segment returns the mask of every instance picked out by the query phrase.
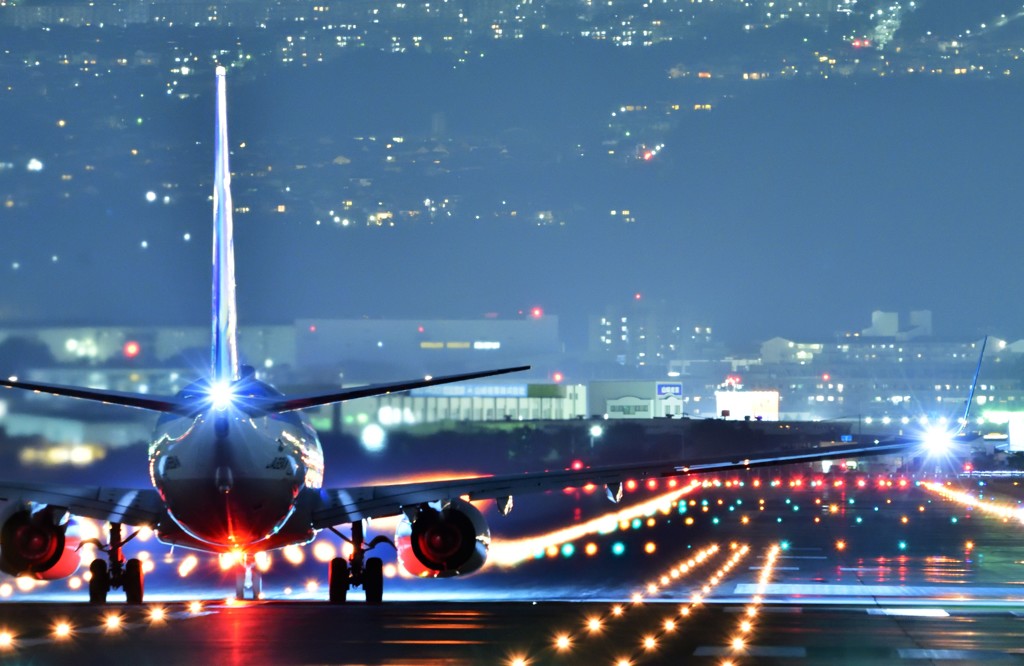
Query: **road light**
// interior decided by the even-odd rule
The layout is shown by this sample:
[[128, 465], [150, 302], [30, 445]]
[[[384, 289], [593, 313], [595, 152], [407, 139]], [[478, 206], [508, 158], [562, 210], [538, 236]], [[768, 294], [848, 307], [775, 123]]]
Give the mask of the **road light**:
[[603, 436], [604, 430], [602, 426], [598, 424], [595, 424], [590, 427], [589, 431], [590, 441], [590, 447], [592, 451], [594, 449], [595, 439], [599, 438]]

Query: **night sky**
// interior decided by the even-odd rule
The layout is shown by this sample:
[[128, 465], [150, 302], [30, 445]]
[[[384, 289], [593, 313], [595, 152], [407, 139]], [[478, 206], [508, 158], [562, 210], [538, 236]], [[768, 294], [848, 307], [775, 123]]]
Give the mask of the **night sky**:
[[[1024, 243], [1021, 163], [1024, 152], [1024, 69], [1010, 77], [844, 77], [713, 84], [668, 80], [667, 71], [690, 53], [673, 47], [638, 53], [612, 47], [526, 40], [454, 70], [447, 55], [359, 54], [303, 71], [257, 60], [229, 79], [229, 110], [233, 155], [235, 205], [254, 205], [256, 212], [235, 217], [239, 302], [243, 323], [277, 323], [303, 317], [475, 317], [539, 305], [562, 318], [570, 336], [609, 304], [626, 303], [634, 292], [666, 301], [683, 322], [710, 324], [725, 341], [747, 344], [778, 335], [810, 341], [869, 326], [871, 310], [932, 309], [936, 334], [946, 338], [991, 333], [1014, 340], [1024, 336], [1019, 255]], [[6, 78], [19, 84], [0, 96], [0, 164], [0, 197], [29, 203], [0, 211], [0, 323], [200, 324], [208, 317], [213, 72], [205, 63], [197, 66], [189, 86], [200, 94], [185, 102], [159, 96], [160, 87], [142, 76], [67, 90], [72, 76], [47, 68], [25, 84], [8, 59]], [[258, 208], [269, 182], [245, 175], [269, 163], [298, 162], [302, 155], [353, 155], [351, 136], [428, 136], [432, 117], [441, 112], [454, 142], [507, 144], [509, 157], [491, 159], [442, 179], [380, 171], [373, 185], [418, 202], [450, 190], [476, 202], [508, 200], [527, 210], [552, 208], [567, 220], [561, 228], [467, 216], [428, 226], [382, 229], [316, 224], [317, 211], [281, 217]], [[666, 148], [650, 165], [602, 159], [600, 148], [610, 113], [621, 104], [656, 104], [675, 97], [714, 99], [713, 112], [686, 116], [658, 133]], [[103, 153], [108, 133], [147, 152], [144, 169], [121, 149]], [[146, 120], [127, 135], [103, 128], [110, 114], [129, 119], [137, 113]], [[104, 155], [94, 178], [81, 172], [93, 151]], [[635, 213], [638, 222], [626, 226], [608, 214], [624, 207]], [[171, 194], [169, 205], [144, 200], [148, 190]], [[337, 184], [362, 175], [337, 166]], [[46, 165], [38, 174], [24, 168], [33, 155]], [[738, 40], [734, 59], [746, 57]]]

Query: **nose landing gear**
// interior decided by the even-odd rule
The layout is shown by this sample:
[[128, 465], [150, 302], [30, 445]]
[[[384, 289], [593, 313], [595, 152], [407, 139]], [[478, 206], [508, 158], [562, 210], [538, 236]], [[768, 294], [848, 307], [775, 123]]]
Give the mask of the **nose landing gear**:
[[245, 554], [241, 563], [236, 568], [236, 594], [235, 598], [238, 600], [245, 600], [248, 592], [252, 600], [260, 600], [262, 593], [262, 574], [255, 565], [255, 563], [250, 555]]

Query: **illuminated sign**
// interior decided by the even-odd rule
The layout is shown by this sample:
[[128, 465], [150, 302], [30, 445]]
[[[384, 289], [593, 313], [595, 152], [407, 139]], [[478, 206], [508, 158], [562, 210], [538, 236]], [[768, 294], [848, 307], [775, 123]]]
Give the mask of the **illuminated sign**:
[[683, 391], [683, 387], [681, 383], [657, 383], [656, 388], [656, 393], [659, 398], [671, 396], [682, 396]]
[[509, 384], [505, 385], [481, 384], [449, 384], [412, 389], [408, 394], [423, 397], [490, 397], [523, 398], [527, 397], [528, 388], [526, 384]]

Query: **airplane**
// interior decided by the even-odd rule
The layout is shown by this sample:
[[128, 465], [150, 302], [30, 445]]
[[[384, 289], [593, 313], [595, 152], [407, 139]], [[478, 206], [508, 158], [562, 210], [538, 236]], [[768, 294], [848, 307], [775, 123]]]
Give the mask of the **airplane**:
[[[365, 553], [384, 543], [394, 546], [403, 569], [418, 576], [444, 577], [473, 573], [484, 564], [491, 535], [487, 521], [471, 500], [494, 499], [503, 515], [511, 511], [513, 495], [589, 484], [604, 485], [609, 500], [619, 502], [626, 478], [673, 477], [697, 472], [742, 469], [786, 463], [899, 453], [907, 449], [908, 442], [843, 445], [782, 455], [771, 452], [746, 456], [460, 479], [324, 489], [324, 452], [304, 409], [358, 398], [528, 370], [523, 366], [341, 389], [323, 393], [287, 396], [257, 378], [252, 367], [240, 363], [237, 336], [232, 213], [226, 107], [226, 68], [216, 67], [215, 170], [213, 199], [212, 328], [210, 373], [169, 397], [22, 381], [15, 377], [0, 380], [0, 386], [137, 408], [158, 413], [148, 459], [152, 488], [56, 485], [26, 481], [0, 481], [0, 572], [49, 580], [71, 576], [79, 567], [81, 541], [71, 527], [74, 515], [109, 523], [107, 544], [92, 540], [102, 554], [90, 563], [89, 601], [104, 604], [111, 589], [123, 589], [128, 603], [143, 603], [145, 579], [139, 559], [124, 559], [123, 548], [139, 531], [123, 536], [122, 525], [152, 528], [161, 543], [234, 558], [237, 598], [261, 598], [262, 578], [254, 564], [259, 554], [294, 544], [308, 544], [320, 530], [329, 529], [352, 546], [349, 558], [335, 557], [329, 564], [329, 602], [345, 603], [349, 588], [362, 586], [367, 603], [383, 601], [382, 559]], [[365, 522], [385, 516], [402, 516], [393, 541], [382, 535], [365, 542]], [[348, 537], [337, 527], [350, 525]]]

